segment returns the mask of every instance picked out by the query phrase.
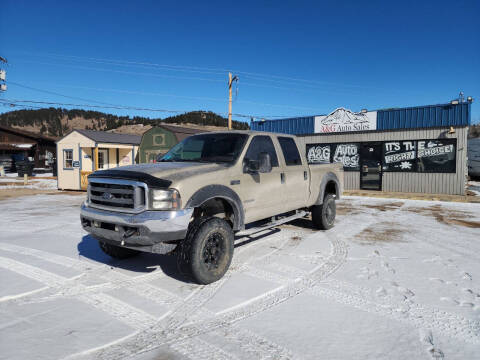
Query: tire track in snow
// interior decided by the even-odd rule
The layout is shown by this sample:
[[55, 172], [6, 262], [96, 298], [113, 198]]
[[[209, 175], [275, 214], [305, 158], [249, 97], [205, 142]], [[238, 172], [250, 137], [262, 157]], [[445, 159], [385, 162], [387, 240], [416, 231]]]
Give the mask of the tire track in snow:
[[[207, 303], [233, 275], [242, 272], [247, 268], [248, 260], [242, 263], [242, 254], [246, 253], [249, 248], [253, 247], [254, 243], [251, 243], [244, 247], [238, 250], [229, 269], [222, 279], [206, 286], [201, 286], [196, 290], [183, 302], [179, 304], [172, 310], [160, 325], [161, 328], [166, 329], [173, 329], [177, 328], [186, 322], [195, 314], [202, 311], [203, 305]], [[285, 247], [289, 240], [289, 236], [283, 236], [281, 245], [266, 254], [250, 260], [251, 261], [256, 261], [264, 259], [279, 251]]]
[[262, 312], [282, 303], [314, 286], [318, 282], [328, 277], [342, 265], [346, 259], [347, 251], [345, 243], [332, 234], [331, 238], [331, 253], [324, 263], [316, 267], [305, 276], [291, 283], [278, 288], [218, 313], [214, 318], [206, 319], [199, 322], [167, 329], [156, 326], [141, 332], [127, 339], [109, 344], [102, 348], [75, 354], [68, 358], [92, 357], [99, 359], [119, 359], [150, 351], [161, 346], [177, 342], [232, 325], [239, 321]]
[[298, 358], [289, 350], [251, 331], [238, 327], [240, 326], [235, 326], [230, 329], [220, 329], [213, 332], [213, 335], [221, 336], [226, 340], [235, 344], [246, 354], [248, 355], [250, 359], [267, 359], [284, 360]]
[[[236, 325], [230, 328], [220, 328], [209, 332], [210, 335], [235, 346], [248, 358], [255, 359], [287, 359], [298, 358], [298, 356], [294, 356], [292, 352], [281, 345], [277, 344], [266, 338]], [[215, 317], [215, 313], [206, 309], [202, 309], [202, 311], [197, 314], [191, 323], [199, 323]], [[190, 357], [195, 360], [195, 352], [193, 352]]]
[[106, 313], [136, 330], [141, 330], [147, 327], [153, 326], [157, 321], [155, 317], [126, 303], [106, 294], [89, 294], [87, 295], [82, 295], [76, 299], [78, 299]]
[[106, 283], [89, 286], [85, 286], [80, 282], [87, 280], [81, 277], [86, 274], [79, 275], [77, 282], [64, 283], [63, 285], [55, 286], [55, 291], [42, 298], [32, 297], [35, 293], [29, 292], [12, 297], [8, 297], [0, 298], [1, 301], [17, 299], [23, 296], [29, 296], [29, 298], [21, 303], [30, 303], [53, 300], [60, 297], [69, 297], [93, 293], [99, 293], [122, 288], [128, 288], [134, 291], [139, 295], [145, 298], [161, 305], [170, 305], [179, 302], [181, 299], [175, 295], [165, 290], [146, 283], [166, 276], [162, 271], [157, 270], [150, 273], [133, 277], [111, 270], [109, 266], [93, 264], [64, 256], [52, 253], [5, 243], [0, 243], [0, 250], [31, 256], [59, 265], [81, 271], [87, 271], [86, 276], [97, 277], [106, 281]]
[[57, 287], [62, 286], [65, 282], [73, 280], [55, 274], [39, 268], [26, 264], [22, 263], [18, 261], [3, 257], [0, 257], [0, 267], [14, 272], [29, 278], [46, 285], [50, 287]]
[[368, 300], [362, 297], [323, 287], [320, 285], [308, 290], [310, 294], [324, 298], [330, 299], [342, 304], [346, 305], [368, 312], [391, 318], [398, 321], [410, 323], [419, 328], [423, 328], [435, 330], [445, 335], [467, 342], [475, 344], [480, 342], [480, 322], [466, 319], [460, 316], [436, 309], [429, 309], [417, 304], [411, 304], [409, 309], [404, 312], [394, 308], [393, 304], [382, 304]]
[[[124, 302], [105, 294], [88, 294], [79, 296], [74, 299], [82, 301], [110, 315], [116, 319], [123, 322], [133, 328], [139, 330], [155, 324], [156, 320], [153, 316]], [[67, 282], [72, 280], [31, 265], [25, 264], [18, 261], [2, 257], [0, 257], [0, 267], [10, 270], [39, 282], [53, 288], [62, 286]]]
[[197, 337], [193, 337], [170, 345], [171, 348], [176, 351], [190, 359], [195, 360], [234, 360], [239, 359], [232, 354], [226, 352], [220, 348]]

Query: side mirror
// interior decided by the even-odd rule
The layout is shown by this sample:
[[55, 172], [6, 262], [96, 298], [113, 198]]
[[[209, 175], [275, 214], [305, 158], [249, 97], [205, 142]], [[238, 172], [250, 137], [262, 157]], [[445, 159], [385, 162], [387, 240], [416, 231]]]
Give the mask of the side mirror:
[[272, 171], [271, 159], [269, 154], [264, 152], [263, 152], [259, 154], [259, 165], [258, 172], [263, 173], [268, 173]]
[[259, 162], [260, 161], [256, 160], [245, 159], [243, 168], [243, 172], [246, 173], [253, 174], [258, 173], [259, 169]]

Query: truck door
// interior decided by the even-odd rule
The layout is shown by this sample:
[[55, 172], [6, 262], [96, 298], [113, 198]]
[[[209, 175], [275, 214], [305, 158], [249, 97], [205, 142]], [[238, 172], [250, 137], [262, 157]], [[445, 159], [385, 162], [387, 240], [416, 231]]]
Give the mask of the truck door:
[[265, 152], [269, 154], [271, 159], [272, 169], [270, 173], [243, 173], [241, 177], [241, 183], [239, 187], [235, 188], [241, 199], [244, 207], [246, 223], [270, 217], [281, 212], [284, 196], [282, 180], [282, 170], [279, 165], [278, 157], [273, 143], [271, 137], [267, 135], [256, 135], [251, 141], [244, 157], [242, 160], [244, 165], [246, 160], [259, 160], [260, 153]]
[[284, 206], [283, 211], [288, 211], [304, 207], [307, 202], [309, 195], [309, 173], [306, 167], [306, 164], [302, 164], [302, 160], [295, 141], [292, 137], [283, 137], [279, 136], [278, 140], [284, 160], [282, 176], [283, 180]]

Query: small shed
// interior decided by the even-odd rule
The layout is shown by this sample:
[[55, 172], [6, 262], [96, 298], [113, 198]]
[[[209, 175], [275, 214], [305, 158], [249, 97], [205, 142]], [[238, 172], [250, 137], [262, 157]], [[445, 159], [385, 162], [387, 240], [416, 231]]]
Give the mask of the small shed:
[[145, 132], [143, 135], [140, 147], [139, 156], [139, 163], [150, 163], [155, 162], [156, 157], [159, 155], [163, 155], [175, 145], [187, 137], [199, 133], [206, 132], [206, 130], [200, 129], [196, 129], [178, 126], [168, 125], [158, 125]]
[[86, 190], [88, 183], [88, 176], [94, 171], [101, 169], [108, 169], [126, 165], [131, 165], [135, 163], [139, 145], [141, 140], [141, 136], [89, 130], [74, 130], [57, 142], [58, 188], [72, 190]]

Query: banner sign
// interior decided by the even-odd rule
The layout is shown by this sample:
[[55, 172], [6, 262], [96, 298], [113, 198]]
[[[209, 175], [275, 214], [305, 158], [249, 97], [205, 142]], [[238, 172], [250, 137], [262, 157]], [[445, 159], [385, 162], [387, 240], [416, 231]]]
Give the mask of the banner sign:
[[383, 171], [416, 171], [416, 141], [392, 141], [390, 142], [384, 142], [384, 148]]
[[359, 144], [353, 143], [347, 144], [335, 144], [334, 151], [332, 151], [333, 155], [332, 162], [339, 162], [343, 163], [344, 170], [357, 171], [360, 169], [359, 160]]
[[361, 113], [356, 113], [343, 108], [338, 108], [328, 115], [324, 116], [315, 116], [315, 122], [314, 133], [333, 133], [344, 132], [361, 131], [376, 130], [377, 117], [377, 113], [376, 111]]
[[315, 164], [324, 163], [330, 163], [331, 148], [330, 145], [318, 144], [314, 144], [312, 145], [307, 145], [307, 157], [308, 163], [317, 163]]
[[326, 164], [334, 162], [342, 162], [345, 171], [359, 171], [359, 143], [348, 143], [346, 144], [307, 144], [306, 153], [307, 151], [307, 159], [309, 164]]
[[[387, 172], [401, 172], [452, 173], [456, 173], [456, 153], [457, 139], [432, 139], [430, 140], [401, 140], [387, 141], [383, 142], [383, 154], [380, 154], [378, 161], [382, 163], [382, 171]], [[325, 164], [337, 162], [342, 162], [345, 171], [360, 171], [360, 147], [361, 143], [323, 143], [321, 144], [306, 144], [306, 156], [309, 164]]]
[[456, 172], [456, 146], [457, 144], [456, 139], [436, 139], [434, 140], [420, 140], [417, 142], [418, 156], [418, 160], [417, 164], [419, 172]]

